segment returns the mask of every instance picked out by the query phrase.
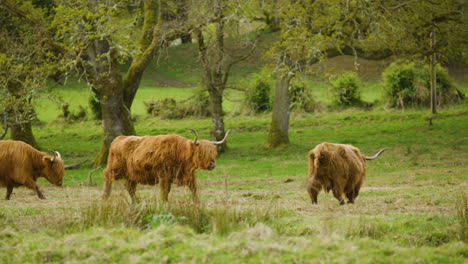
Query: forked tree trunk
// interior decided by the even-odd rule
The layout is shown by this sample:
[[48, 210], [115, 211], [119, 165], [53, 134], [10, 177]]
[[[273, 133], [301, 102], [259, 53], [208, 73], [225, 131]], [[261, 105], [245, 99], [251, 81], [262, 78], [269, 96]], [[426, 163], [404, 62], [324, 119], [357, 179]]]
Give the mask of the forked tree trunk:
[[269, 133], [267, 141], [268, 146], [273, 148], [283, 144], [288, 144], [289, 142], [288, 130], [289, 126], [290, 108], [290, 92], [289, 94], [290, 79], [286, 77], [283, 77], [276, 81], [274, 101], [272, 112], [272, 121], [271, 121]]
[[94, 162], [94, 166], [98, 166], [106, 164], [110, 145], [115, 138], [121, 135], [135, 135], [135, 129], [131, 118], [131, 114], [129, 109], [124, 102], [123, 93], [123, 85], [121, 75], [116, 73], [104, 79], [95, 84], [97, 97], [100, 101], [102, 113], [103, 141], [101, 148]]

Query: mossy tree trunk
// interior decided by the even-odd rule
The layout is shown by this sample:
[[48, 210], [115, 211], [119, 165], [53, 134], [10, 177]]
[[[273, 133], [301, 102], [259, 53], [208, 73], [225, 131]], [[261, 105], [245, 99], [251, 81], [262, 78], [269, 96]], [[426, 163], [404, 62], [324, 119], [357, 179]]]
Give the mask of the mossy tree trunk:
[[267, 141], [268, 146], [273, 148], [283, 144], [289, 144], [289, 138], [288, 134], [290, 113], [290, 100], [291, 96], [289, 91], [290, 83], [290, 78], [284, 77], [280, 77], [277, 81], [275, 88], [274, 102], [272, 112], [272, 121], [271, 121], [269, 133]]
[[8, 117], [7, 124], [10, 128], [10, 138], [13, 140], [21, 141], [26, 143], [39, 150], [39, 146], [33, 134], [31, 121], [34, 117], [34, 112], [33, 108], [31, 104], [31, 99], [27, 96], [25, 96], [29, 94], [25, 89], [20, 82], [10, 82], [7, 88], [9, 96], [12, 98], [12, 102], [6, 109], [5, 113]]
[[[220, 93], [217, 89], [213, 89], [209, 94], [210, 94], [211, 109], [213, 129], [212, 128], [211, 136], [212, 140], [216, 141], [220, 141], [224, 138], [225, 134], [224, 116], [222, 104], [223, 97], [221, 91]], [[224, 143], [217, 146], [218, 153], [222, 153], [227, 149], [227, 145], [226, 140]]]
[[34, 136], [32, 129], [31, 121], [25, 121], [20, 124], [15, 124], [10, 126], [10, 138], [13, 140], [21, 141], [26, 143], [39, 150], [40, 149], [38, 144]]
[[[91, 81], [92, 88], [100, 102], [102, 112], [103, 138], [103, 143], [99, 152], [94, 162], [94, 166], [106, 165], [110, 145], [115, 138], [121, 135], [135, 135], [136, 133], [131, 115], [131, 107], [140, 83], [144, 71], [151, 61], [157, 51], [161, 46], [161, 32], [157, 26], [158, 20], [156, 15], [158, 4], [160, 9], [165, 7], [165, 5], [159, 5], [158, 1], [144, 0], [144, 20], [142, 28], [142, 35], [139, 41], [139, 52], [135, 55], [127, 71], [123, 74], [119, 69], [117, 60], [111, 56], [112, 61], [109, 63], [99, 60], [103, 57], [108, 58], [100, 55], [109, 53], [109, 45], [104, 41], [95, 41], [92, 49], [88, 49], [88, 56], [94, 64], [93, 66], [94, 72], [98, 74], [92, 76]], [[107, 70], [111, 64], [111, 71]], [[159, 22], [164, 21], [160, 17]]]
[[131, 116], [131, 112], [124, 102], [123, 91], [123, 83], [122, 78], [119, 73], [115, 73], [110, 76], [95, 83], [94, 86], [96, 95], [100, 101], [102, 114], [103, 138], [103, 142], [100, 150], [94, 162], [95, 166], [106, 164], [110, 145], [115, 138], [121, 135], [135, 135], [135, 130]]

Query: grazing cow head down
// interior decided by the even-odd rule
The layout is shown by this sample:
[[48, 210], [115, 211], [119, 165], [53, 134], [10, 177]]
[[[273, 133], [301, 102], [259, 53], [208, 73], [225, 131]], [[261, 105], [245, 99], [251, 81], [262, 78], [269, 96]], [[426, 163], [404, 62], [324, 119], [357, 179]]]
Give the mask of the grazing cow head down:
[[191, 129], [195, 135], [195, 139], [192, 141], [194, 152], [194, 162], [198, 168], [208, 170], [213, 170], [216, 166], [217, 149], [216, 146], [224, 143], [228, 136], [230, 132], [230, 130], [227, 131], [224, 138], [220, 141], [198, 140], [198, 133], [193, 129]]
[[39, 198], [45, 199], [36, 182], [37, 178], [43, 177], [52, 184], [59, 186], [61, 186], [63, 182], [64, 172], [64, 164], [62, 159], [60, 153], [50, 150], [51, 156], [39, 151], [28, 144], [20, 141], [0, 141], [0, 186], [3, 186], [7, 188], [6, 199], [9, 200], [11, 196], [14, 187], [25, 186], [35, 191]]
[[327, 192], [331, 190], [340, 204], [344, 204], [345, 200], [345, 195], [349, 203], [353, 203], [359, 192], [366, 174], [366, 160], [372, 160], [377, 158], [385, 149], [382, 150], [372, 157], [367, 157], [361, 154], [360, 150], [352, 145], [336, 144], [325, 142], [318, 145], [308, 153], [308, 177], [307, 190], [313, 203], [317, 203], [317, 195], [322, 189]]
[[42, 177], [46, 178], [49, 182], [57, 186], [62, 186], [64, 174], [64, 163], [59, 152], [51, 150], [48, 152], [52, 155], [50, 156], [45, 156], [42, 158], [42, 162], [44, 167], [40, 172]]

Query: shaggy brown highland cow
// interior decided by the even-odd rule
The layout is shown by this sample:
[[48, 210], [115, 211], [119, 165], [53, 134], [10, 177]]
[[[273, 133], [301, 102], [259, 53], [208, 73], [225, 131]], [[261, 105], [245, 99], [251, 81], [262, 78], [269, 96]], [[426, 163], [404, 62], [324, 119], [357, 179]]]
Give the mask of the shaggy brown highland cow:
[[31, 189], [35, 190], [40, 199], [45, 199], [38, 186], [36, 183], [37, 178], [43, 177], [51, 183], [61, 187], [64, 174], [64, 164], [59, 152], [55, 151], [49, 150], [53, 156], [49, 156], [35, 149], [31, 146], [25, 143], [18, 141], [8, 141], [0, 141], [0, 186], [4, 186], [7, 188], [6, 199], [9, 200], [14, 187], [22, 186], [23, 185]]
[[136, 188], [137, 184], [155, 185], [159, 183], [162, 199], [167, 202], [172, 183], [183, 185], [187, 185], [191, 191], [193, 200], [197, 201], [197, 185], [195, 175], [195, 169], [199, 169], [211, 170], [215, 168], [215, 160], [217, 156], [217, 150], [216, 145], [223, 144], [229, 134], [228, 130], [223, 140], [218, 142], [214, 141], [198, 140], [198, 133], [192, 129], [195, 135], [195, 140], [190, 140], [177, 135], [139, 136], [118, 136], [111, 144], [108, 158], [107, 167], [104, 171], [105, 188], [103, 197], [108, 198], [111, 191], [112, 181], [120, 179], [126, 179], [126, 187], [132, 199], [135, 197]]
[[325, 142], [318, 145], [308, 153], [309, 164], [308, 169], [308, 175], [307, 190], [313, 204], [317, 204], [317, 194], [323, 189], [328, 193], [331, 189], [333, 194], [341, 205], [345, 203], [343, 193], [347, 198], [349, 203], [353, 203], [359, 192], [366, 174], [366, 160], [372, 160], [377, 158], [385, 149], [380, 150], [377, 154], [372, 157], [366, 157], [362, 155], [359, 149], [351, 145], [329, 143]]

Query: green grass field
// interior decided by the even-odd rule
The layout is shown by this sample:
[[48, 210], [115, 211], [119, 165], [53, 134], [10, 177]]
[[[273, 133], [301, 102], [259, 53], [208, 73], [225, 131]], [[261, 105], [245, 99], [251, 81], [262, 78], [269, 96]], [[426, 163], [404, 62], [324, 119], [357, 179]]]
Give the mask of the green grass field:
[[[468, 104], [441, 107], [431, 126], [427, 120], [429, 109], [395, 110], [377, 106], [371, 111], [358, 109], [328, 110], [312, 113], [292, 112], [290, 127], [290, 145], [272, 150], [264, 147], [271, 114], [238, 115], [240, 91], [228, 91], [228, 98], [225, 102], [227, 128], [232, 129], [228, 151], [219, 158], [215, 171], [197, 171], [201, 204], [192, 204], [189, 189], [173, 186], [167, 206], [159, 201], [159, 187], [138, 185], [138, 201], [132, 203], [121, 181], [116, 183], [109, 201], [102, 201], [102, 170], [87, 167], [66, 171], [63, 188], [53, 186], [43, 179], [37, 180], [48, 200], [39, 200], [33, 191], [23, 188], [15, 188], [10, 201], [0, 200], [0, 263], [284, 263], [466, 263], [468, 258], [468, 132]], [[383, 148], [389, 148], [378, 160], [367, 162], [367, 176], [356, 204], [340, 206], [330, 193], [319, 193], [319, 205], [312, 205], [305, 189], [307, 170], [307, 151], [323, 141], [353, 144], [369, 156]], [[44, 98], [36, 109], [40, 123], [33, 130], [41, 147], [59, 150], [67, 164], [93, 158], [100, 148], [102, 133], [101, 123], [92, 119], [68, 123], [59, 118], [59, 104]], [[146, 115], [143, 100], [171, 97], [182, 100], [191, 96], [193, 88], [158, 87], [149, 79], [145, 79], [137, 95], [132, 111], [136, 118], [137, 135], [178, 134], [191, 139], [190, 127], [198, 130], [202, 138], [209, 138], [211, 119], [162, 120]], [[86, 108], [89, 92], [83, 84], [71, 83], [65, 87], [53, 89], [53, 96], [69, 103], [71, 112], [78, 111], [79, 104]], [[370, 102], [381, 99], [380, 83], [376, 80], [365, 80], [362, 92], [363, 100]], [[330, 100], [325, 82], [311, 81], [315, 97], [326, 104]], [[170, 77], [170, 67], [162, 65], [161, 72]], [[172, 76], [182, 80], [179, 73]]]

